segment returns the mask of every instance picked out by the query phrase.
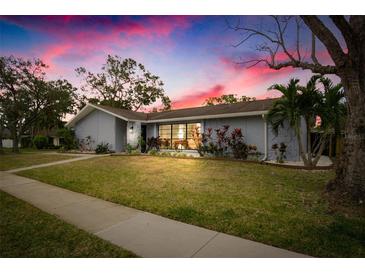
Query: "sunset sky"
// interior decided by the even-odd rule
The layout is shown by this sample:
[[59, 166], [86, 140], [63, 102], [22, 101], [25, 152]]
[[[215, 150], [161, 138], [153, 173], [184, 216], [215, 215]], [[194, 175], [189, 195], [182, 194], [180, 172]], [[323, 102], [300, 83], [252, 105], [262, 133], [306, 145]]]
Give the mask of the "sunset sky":
[[[159, 76], [164, 81], [166, 94], [171, 98], [174, 108], [201, 106], [207, 97], [230, 93], [261, 98], [277, 96], [276, 92], [268, 92], [267, 88], [274, 83], [286, 83], [290, 77], [296, 77], [304, 81], [308, 80], [312, 74], [308, 71], [288, 68], [280, 71], [271, 70], [262, 65], [248, 69], [235, 63], [241, 61], [258, 57], [254, 45], [263, 41], [257, 37], [253, 37], [249, 42], [237, 47], [231, 46], [239, 41], [241, 34], [228, 29], [226, 20], [235, 24], [239, 18], [246, 26], [260, 26], [264, 29], [269, 29], [274, 27], [268, 17], [255, 16], [225, 17], [221, 16], [8, 16], [0, 18], [0, 55], [13, 55], [25, 58], [39, 58], [49, 65], [47, 73], [49, 79], [66, 78], [78, 88], [81, 80], [76, 77], [75, 68], [82, 66], [96, 73], [105, 62], [107, 54], [115, 54], [125, 58], [132, 58], [142, 63], [153, 73]], [[310, 37], [308, 31], [304, 30], [302, 36], [304, 47], [302, 54], [309, 57], [310, 53]], [[318, 58], [326, 63], [332, 63], [322, 45], [318, 45]], [[294, 48], [295, 29], [288, 29], [289, 48]]]

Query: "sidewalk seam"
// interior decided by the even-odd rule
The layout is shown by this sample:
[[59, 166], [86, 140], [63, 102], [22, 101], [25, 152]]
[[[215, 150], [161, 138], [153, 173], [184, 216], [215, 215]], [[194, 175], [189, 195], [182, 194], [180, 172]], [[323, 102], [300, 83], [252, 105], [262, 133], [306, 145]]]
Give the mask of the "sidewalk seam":
[[215, 232], [217, 233], [213, 236], [204, 244], [195, 252], [189, 257], [192, 258], [205, 247], [214, 239], [218, 236], [219, 233], [220, 235], [220, 232]]

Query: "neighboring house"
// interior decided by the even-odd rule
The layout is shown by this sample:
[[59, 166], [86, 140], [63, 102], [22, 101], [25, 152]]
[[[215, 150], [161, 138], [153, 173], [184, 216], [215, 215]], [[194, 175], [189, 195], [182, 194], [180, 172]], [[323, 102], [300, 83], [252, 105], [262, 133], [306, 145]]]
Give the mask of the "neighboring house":
[[[2, 144], [4, 148], [12, 148], [13, 144], [13, 142], [10, 131], [9, 129], [3, 129], [2, 136]], [[19, 146], [20, 148], [20, 144], [19, 142]]]
[[[271, 148], [272, 144], [283, 142], [288, 146], [287, 151], [287, 159], [295, 161], [300, 159], [296, 137], [293, 130], [287, 126], [283, 129], [280, 129], [278, 136], [275, 136], [266, 120], [266, 114], [276, 99], [267, 99], [248, 102], [243, 102], [232, 104], [226, 104], [182, 109], [152, 113], [136, 112], [128, 110], [99, 105], [88, 104], [73, 118], [65, 126], [74, 128], [76, 136], [79, 140], [89, 137], [92, 141], [93, 147], [102, 142], [106, 142], [110, 144], [112, 150], [118, 152], [125, 151], [127, 144], [134, 146], [138, 144], [139, 136], [145, 140], [150, 137], [155, 137], [159, 136], [163, 139], [168, 140], [167, 145], [162, 149], [174, 149], [174, 142], [184, 140], [184, 144], [178, 147], [188, 152], [192, 151], [196, 148], [190, 133], [192, 128], [197, 125], [202, 133], [208, 128], [216, 129], [225, 125], [230, 125], [230, 131], [236, 128], [241, 128], [247, 144], [256, 144], [258, 151], [262, 153], [262, 158], [275, 159], [275, 156]], [[303, 127], [303, 137], [306, 129]]]

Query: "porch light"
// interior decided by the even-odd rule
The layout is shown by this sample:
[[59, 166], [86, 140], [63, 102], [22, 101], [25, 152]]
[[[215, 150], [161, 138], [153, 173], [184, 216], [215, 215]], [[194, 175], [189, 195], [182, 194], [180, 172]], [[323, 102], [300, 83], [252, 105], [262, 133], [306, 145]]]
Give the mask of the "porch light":
[[132, 126], [134, 125], [130, 126], [129, 131], [132, 132], [134, 127]]

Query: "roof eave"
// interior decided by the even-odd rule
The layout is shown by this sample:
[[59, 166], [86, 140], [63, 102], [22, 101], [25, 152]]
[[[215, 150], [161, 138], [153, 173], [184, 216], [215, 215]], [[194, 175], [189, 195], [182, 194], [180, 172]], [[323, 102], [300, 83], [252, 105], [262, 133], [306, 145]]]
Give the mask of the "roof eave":
[[221, 118], [228, 118], [239, 117], [254, 116], [258, 116], [263, 114], [267, 114], [268, 110], [263, 110], [265, 111], [250, 111], [248, 112], [230, 113], [221, 114], [207, 115], [192, 116], [186, 117], [173, 118], [163, 119], [156, 119], [148, 120], [144, 123], [151, 123], [168, 122], [177, 121], [198, 120], [210, 119]]

